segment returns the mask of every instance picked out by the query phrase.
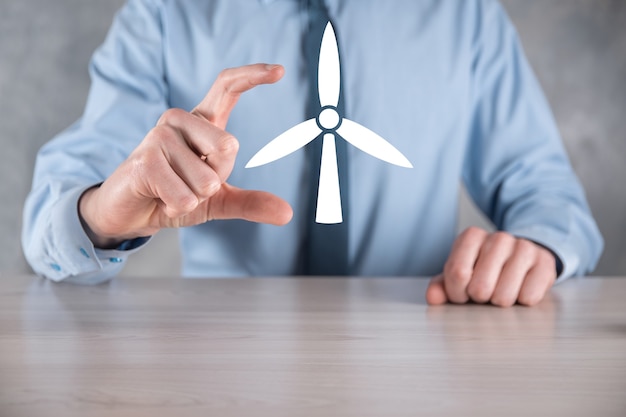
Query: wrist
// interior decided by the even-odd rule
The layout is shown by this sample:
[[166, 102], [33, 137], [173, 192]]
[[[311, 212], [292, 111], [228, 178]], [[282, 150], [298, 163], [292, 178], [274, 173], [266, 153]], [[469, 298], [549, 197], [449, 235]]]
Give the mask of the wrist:
[[98, 227], [97, 218], [97, 195], [100, 185], [97, 185], [86, 190], [81, 196], [78, 201], [78, 213], [81, 224], [85, 232], [96, 248], [103, 249], [112, 249], [116, 248], [127, 239], [119, 237], [107, 235], [105, 231]]
[[564, 266], [562, 261], [560, 257], [549, 247], [543, 244], [531, 239], [523, 238], [527, 240], [528, 240], [547, 252], [554, 258], [555, 264], [555, 268], [557, 279], [562, 274]]

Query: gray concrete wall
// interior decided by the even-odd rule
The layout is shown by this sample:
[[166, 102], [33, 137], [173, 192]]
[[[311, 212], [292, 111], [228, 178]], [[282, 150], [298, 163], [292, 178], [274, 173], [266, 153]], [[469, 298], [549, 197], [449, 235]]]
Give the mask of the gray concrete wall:
[[[503, 0], [522, 37], [526, 50], [550, 101], [574, 166], [586, 188], [590, 202], [607, 242], [607, 247], [596, 273], [626, 276], [626, 0]], [[19, 244], [22, 204], [30, 186], [34, 154], [44, 142], [75, 120], [81, 113], [89, 84], [87, 65], [90, 55], [103, 39], [115, 11], [124, 0], [0, 0], [0, 167], [0, 271], [28, 271]], [[141, 276], [176, 274], [179, 262], [175, 230], [159, 234], [151, 246], [131, 261], [125, 274]], [[464, 198], [460, 218], [463, 225], [485, 223]]]

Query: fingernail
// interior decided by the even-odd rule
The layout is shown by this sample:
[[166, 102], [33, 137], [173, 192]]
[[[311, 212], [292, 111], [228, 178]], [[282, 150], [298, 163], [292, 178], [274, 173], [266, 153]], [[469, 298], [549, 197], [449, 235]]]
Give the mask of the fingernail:
[[267, 64], [266, 63], [265, 68], [267, 71], [271, 71], [279, 67], [280, 67], [280, 65], [272, 64]]

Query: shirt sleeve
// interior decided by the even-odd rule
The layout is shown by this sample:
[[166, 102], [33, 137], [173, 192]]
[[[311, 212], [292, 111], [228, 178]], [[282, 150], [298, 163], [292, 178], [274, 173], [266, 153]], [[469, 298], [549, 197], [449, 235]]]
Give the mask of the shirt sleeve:
[[589, 209], [583, 189], [570, 164], [548, 104], [526, 59], [514, 28], [500, 5], [494, 1], [484, 1], [475, 38], [472, 63], [474, 112], [471, 133], [464, 170], [464, 181], [469, 193], [478, 206], [494, 223], [498, 229], [536, 242], [550, 249], [562, 264], [561, 280], [573, 275], [581, 275], [589, 272], [595, 267], [603, 247], [603, 240]]
[[128, 256], [147, 240], [133, 241], [130, 250], [96, 250], [81, 225], [77, 207], [78, 200], [86, 189], [105, 180], [139, 143], [167, 108], [167, 90], [164, 73], [162, 39], [162, 29], [159, 4], [149, 0], [130, 0], [116, 16], [105, 42], [95, 53], [90, 64], [91, 87], [84, 114], [75, 124], [42, 147], [37, 156], [32, 187], [25, 204], [23, 216], [22, 244], [26, 259], [37, 274], [58, 281], [65, 280], [84, 283], [97, 283], [111, 278], [119, 272]]

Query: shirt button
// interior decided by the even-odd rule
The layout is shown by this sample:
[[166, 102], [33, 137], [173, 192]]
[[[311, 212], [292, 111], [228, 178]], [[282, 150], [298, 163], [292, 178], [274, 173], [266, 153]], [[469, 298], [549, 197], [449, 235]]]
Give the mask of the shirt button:
[[112, 263], [122, 263], [124, 259], [116, 257], [111, 257], [113, 258], [109, 258], [109, 261]]
[[84, 257], [89, 258], [90, 258], [90, 256], [87, 251], [83, 248], [80, 248], [80, 252]]
[[54, 270], [58, 272], [59, 272], [63, 269], [59, 266], [61, 265], [55, 264], [50, 264], [50, 267]]

